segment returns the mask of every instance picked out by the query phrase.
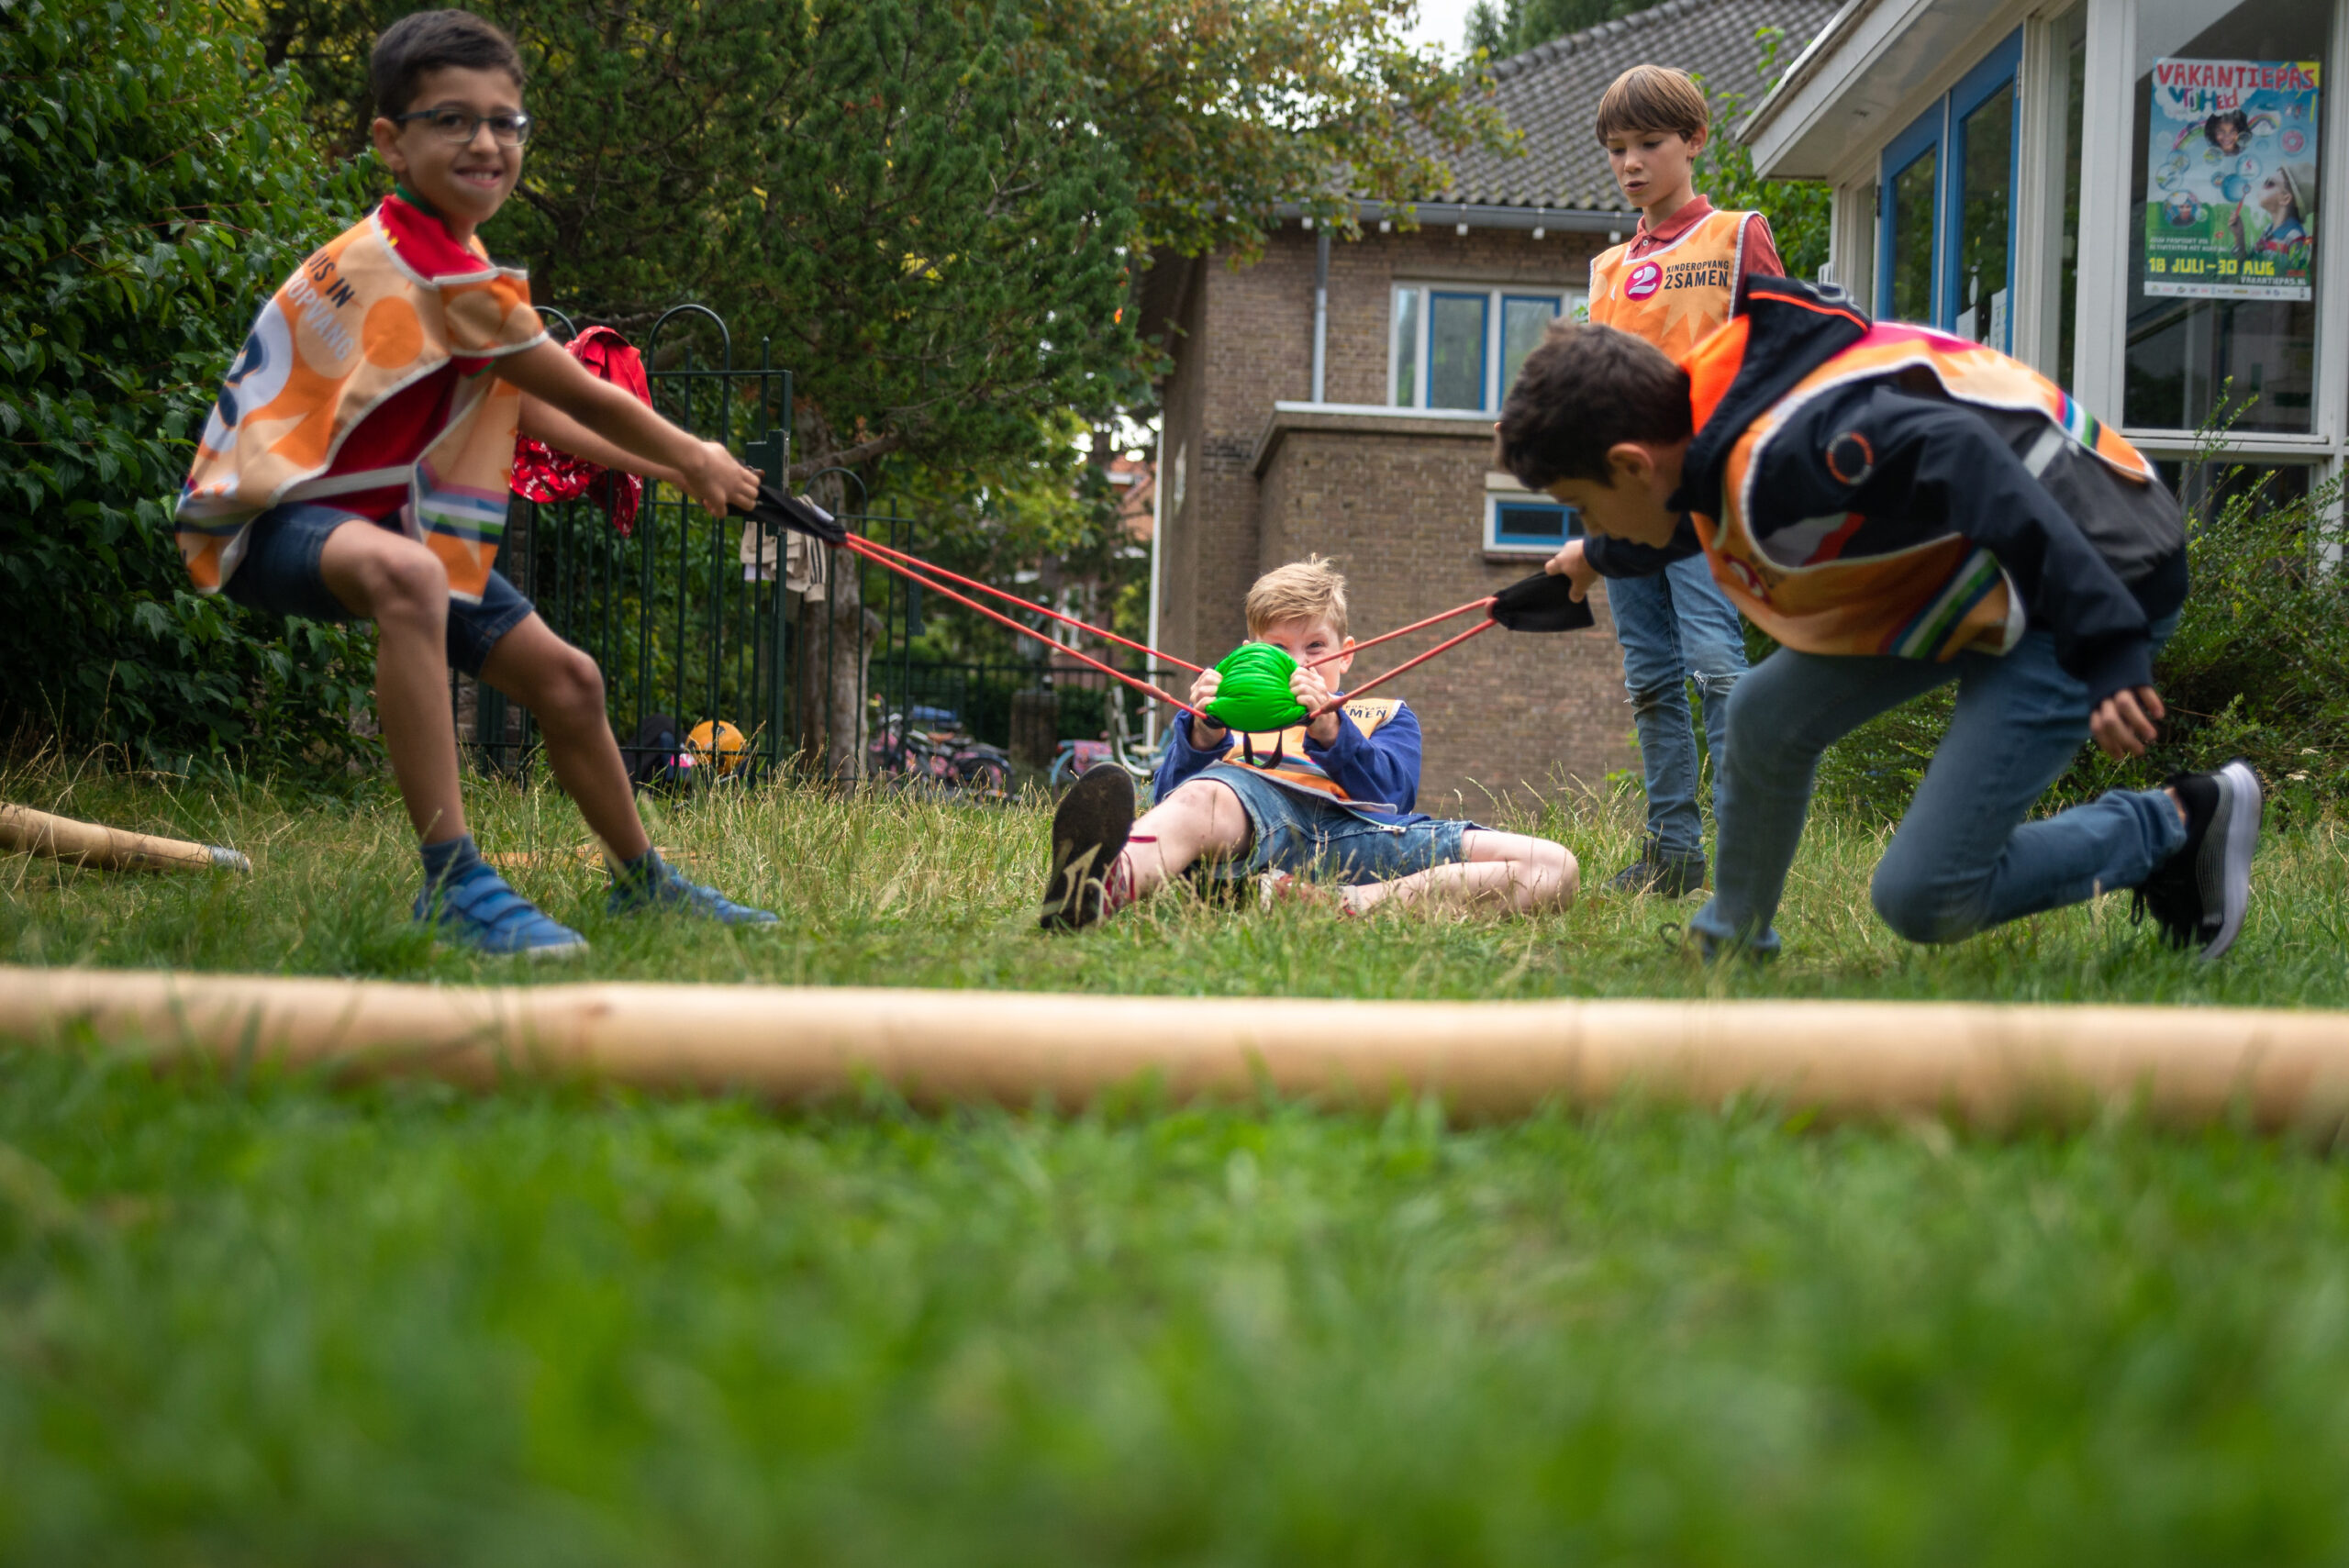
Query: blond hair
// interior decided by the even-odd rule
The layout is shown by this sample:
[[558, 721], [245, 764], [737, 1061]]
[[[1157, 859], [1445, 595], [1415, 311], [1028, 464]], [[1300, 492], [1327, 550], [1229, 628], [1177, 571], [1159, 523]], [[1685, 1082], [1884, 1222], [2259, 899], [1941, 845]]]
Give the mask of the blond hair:
[[1316, 554], [1304, 561], [1284, 565], [1257, 578], [1244, 601], [1244, 614], [1250, 637], [1260, 637], [1273, 626], [1297, 620], [1323, 622], [1341, 639], [1347, 635], [1348, 617], [1344, 578], [1329, 561]]
[[1689, 139], [1709, 129], [1709, 108], [1703, 92], [1687, 73], [1677, 69], [1642, 63], [1620, 73], [1604, 93], [1598, 111], [1596, 137], [1602, 143], [1611, 136], [1629, 136], [1643, 131], [1677, 133]]

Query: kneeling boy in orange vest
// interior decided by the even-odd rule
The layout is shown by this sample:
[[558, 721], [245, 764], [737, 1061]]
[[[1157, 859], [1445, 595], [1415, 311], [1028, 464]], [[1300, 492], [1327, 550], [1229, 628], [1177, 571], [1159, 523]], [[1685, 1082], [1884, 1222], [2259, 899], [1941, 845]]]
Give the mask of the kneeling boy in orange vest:
[[[1156, 806], [1136, 821], [1132, 780], [1115, 764], [1093, 768], [1063, 797], [1054, 818], [1041, 924], [1050, 929], [1088, 926], [1149, 895], [1197, 864], [1209, 880], [1233, 882], [1262, 874], [1267, 895], [1331, 903], [1351, 915], [1425, 899], [1523, 912], [1571, 904], [1578, 884], [1575, 861], [1562, 844], [1413, 812], [1419, 775], [1420, 727], [1405, 703], [1365, 696], [1322, 712], [1352, 662], [1343, 577], [1319, 557], [1279, 568], [1256, 581], [1244, 602], [1250, 639], [1278, 646], [1298, 663], [1289, 689], [1310, 720], [1273, 733], [1241, 734], [1186, 712], [1174, 722], [1155, 779]], [[1204, 715], [1222, 679], [1213, 669], [1201, 673], [1188, 697]], [[1325, 892], [1308, 880], [1319, 876], [1339, 884]]]
[[[2174, 942], [2216, 958], [2241, 930], [2262, 806], [2258, 779], [2240, 761], [2027, 822], [2025, 817], [2090, 737], [2111, 757], [2142, 754], [2165, 713], [2153, 682], [2153, 654], [2176, 627], [2188, 583], [2179, 505], [2136, 450], [2028, 366], [1978, 344], [1920, 327], [1872, 321], [1839, 293], [1785, 279], [1753, 278], [1728, 325], [1675, 363], [1648, 343], [1606, 327], [1562, 326], [1529, 358], [1499, 420], [1500, 462], [1523, 483], [1579, 506], [1591, 529], [1634, 548], [1606, 551], [1606, 572], [1649, 570], [1699, 554], [1737, 606], [1782, 645], [1739, 684], [1730, 706], [1715, 895], [1691, 924], [1708, 950], [1776, 951], [1773, 921], [1804, 824], [1818, 758], [1829, 744], [1876, 715], [1953, 681], [1959, 688], [1952, 724], [1872, 880], [1875, 906], [1894, 930], [1916, 941], [1949, 941], [2013, 918], [2130, 888]], [[1586, 590], [1596, 575], [1590, 554], [1570, 548], [1553, 564]]]

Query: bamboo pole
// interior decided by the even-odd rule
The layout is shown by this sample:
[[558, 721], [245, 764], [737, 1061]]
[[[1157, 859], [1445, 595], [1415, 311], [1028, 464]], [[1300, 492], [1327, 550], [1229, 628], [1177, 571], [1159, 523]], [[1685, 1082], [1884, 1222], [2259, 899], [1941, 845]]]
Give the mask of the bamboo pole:
[[161, 1060], [265, 1061], [372, 1075], [417, 1075], [482, 1087], [516, 1075], [584, 1076], [662, 1091], [741, 1091], [788, 1104], [822, 1100], [877, 1080], [920, 1105], [1076, 1106], [1153, 1074], [1171, 1099], [1247, 1099], [1265, 1091], [1317, 1102], [1380, 1103], [1398, 1092], [1438, 1095], [1469, 1119], [1515, 1118], [1545, 1104], [1596, 1106], [1628, 1095], [1706, 1105], [1746, 1094], [1843, 1118], [1949, 1114], [1992, 1127], [2035, 1116], [2071, 1119], [2120, 1102], [2172, 1125], [2240, 1117], [2261, 1128], [2333, 1128], [2349, 1107], [2349, 1015], [2304, 1011], [1795, 1001], [1448, 1003], [1103, 996], [975, 992], [617, 984], [470, 988], [339, 980], [0, 967], [0, 1040], [95, 1040]]
[[113, 870], [230, 870], [247, 873], [251, 868], [247, 856], [232, 849], [131, 832], [11, 805], [0, 804], [0, 851], [26, 852], [76, 864]]

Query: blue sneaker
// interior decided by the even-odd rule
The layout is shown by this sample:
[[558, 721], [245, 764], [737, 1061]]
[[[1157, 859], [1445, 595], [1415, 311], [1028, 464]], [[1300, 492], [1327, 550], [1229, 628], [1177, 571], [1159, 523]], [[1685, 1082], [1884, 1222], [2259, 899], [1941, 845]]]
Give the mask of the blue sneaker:
[[632, 915], [656, 910], [674, 911], [731, 926], [757, 927], [781, 924], [776, 913], [738, 904], [707, 886], [690, 883], [652, 851], [642, 861], [616, 873], [607, 899], [607, 911], [614, 915]]
[[552, 920], [512, 889], [494, 867], [477, 860], [436, 885], [429, 885], [418, 895], [414, 906], [415, 919], [433, 929], [436, 938], [484, 953], [543, 958], [573, 956], [589, 946], [583, 935]]

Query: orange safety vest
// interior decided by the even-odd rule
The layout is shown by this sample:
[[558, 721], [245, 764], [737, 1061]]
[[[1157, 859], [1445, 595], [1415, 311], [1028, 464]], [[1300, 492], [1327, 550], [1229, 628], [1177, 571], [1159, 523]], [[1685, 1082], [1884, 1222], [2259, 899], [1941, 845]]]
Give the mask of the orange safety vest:
[[[1307, 752], [1307, 726], [1300, 723], [1277, 731], [1251, 733], [1233, 731], [1217, 765], [1244, 766], [1276, 784], [1319, 798], [1375, 810], [1397, 809], [1392, 802], [1355, 802]], [[1353, 698], [1341, 702], [1341, 710], [1365, 737], [1389, 720], [1404, 706], [1398, 699]]]
[[1714, 211], [1664, 248], [1630, 261], [1631, 241], [1603, 252], [1590, 265], [1588, 320], [1632, 333], [1677, 360], [1730, 319], [1744, 261], [1748, 227], [1761, 215], [1743, 211]]
[[[2004, 653], [2026, 629], [2022, 602], [1991, 552], [1954, 533], [1891, 553], [1841, 560], [1836, 552], [1864, 519], [1855, 515], [1758, 542], [1748, 523], [1760, 457], [1793, 415], [1819, 395], [1855, 381], [1922, 373], [1957, 403], [2042, 416], [2059, 447], [2068, 438], [2124, 483], [2143, 487], [2155, 478], [2145, 458], [2052, 382], [2011, 357], [1961, 338], [1905, 323], [1875, 323], [1854, 343], [1820, 364], [1739, 433], [1726, 462], [1718, 517], [1691, 514], [1715, 578], [1745, 616], [1785, 646], [1809, 652], [1882, 654], [1945, 661], [1968, 649]], [[1681, 361], [1690, 376], [1693, 415], [1699, 428], [1712, 417], [1743, 362], [1752, 320], [1742, 314]]]
[[491, 360], [530, 348], [545, 339], [523, 272], [495, 266], [475, 239], [478, 271], [427, 279], [401, 255], [379, 209], [306, 259], [262, 307], [206, 426], [176, 508], [178, 548], [199, 593], [217, 593], [240, 562], [250, 522], [273, 506], [406, 479], [411, 497], [401, 512], [404, 530], [431, 549], [447, 570], [452, 598], [476, 603], [485, 587], [504, 532], [521, 394], [486, 364], [458, 381], [446, 425], [406, 473], [328, 476], [326, 472], [346, 437], [390, 396], [458, 358]]

